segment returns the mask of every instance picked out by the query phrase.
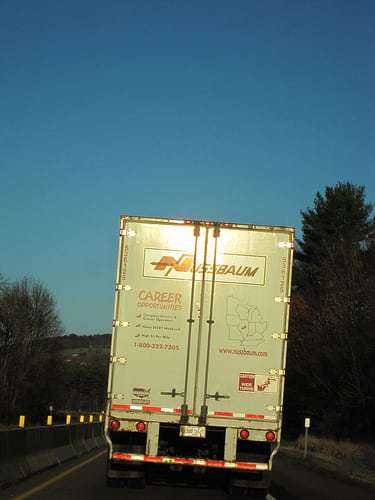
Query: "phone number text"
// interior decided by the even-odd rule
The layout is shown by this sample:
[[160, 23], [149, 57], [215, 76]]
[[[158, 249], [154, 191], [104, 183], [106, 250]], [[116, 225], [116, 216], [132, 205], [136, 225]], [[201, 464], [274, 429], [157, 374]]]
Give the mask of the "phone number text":
[[159, 343], [139, 342], [134, 342], [134, 347], [139, 348], [145, 349], [166, 350], [173, 350], [177, 351], [179, 350], [179, 346], [178, 345], [170, 344]]

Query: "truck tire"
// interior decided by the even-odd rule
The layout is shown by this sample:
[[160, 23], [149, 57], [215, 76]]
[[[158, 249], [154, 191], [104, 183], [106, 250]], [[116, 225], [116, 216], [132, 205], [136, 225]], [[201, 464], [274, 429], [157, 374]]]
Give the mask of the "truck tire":
[[133, 489], [144, 489], [146, 484], [145, 479], [144, 477], [140, 477], [136, 478], [131, 478], [127, 479], [127, 484], [128, 488]]
[[246, 487], [237, 486], [230, 484], [229, 484], [227, 488], [228, 497], [234, 499], [247, 496], [248, 492], [248, 488]]
[[267, 489], [250, 489], [249, 492], [250, 497], [256, 499], [264, 499], [267, 497], [268, 491]]
[[125, 486], [125, 482], [123, 479], [119, 478], [111, 478], [107, 477], [106, 480], [106, 485], [111, 488], [122, 488]]

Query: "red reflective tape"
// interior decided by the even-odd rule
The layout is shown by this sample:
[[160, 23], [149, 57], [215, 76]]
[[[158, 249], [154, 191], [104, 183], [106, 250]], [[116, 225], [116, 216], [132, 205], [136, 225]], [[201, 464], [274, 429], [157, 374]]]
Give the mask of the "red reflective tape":
[[245, 418], [250, 419], [254, 419], [263, 420], [265, 418], [264, 415], [247, 414], [245, 414]]
[[[135, 461], [142, 461], [152, 463], [180, 464], [183, 465], [197, 465], [205, 467], [224, 468], [228, 467], [246, 470], [252, 470], [257, 468], [257, 463], [231, 462], [227, 462], [219, 460], [209, 460], [178, 457], [158, 456], [153, 456], [141, 455], [118, 452], [114, 452], [112, 455], [112, 459], [116, 460]], [[266, 464], [258, 464], [262, 466]]]
[[195, 463], [195, 459], [183, 458], [182, 458], [177, 457], [173, 459], [173, 463], [178, 464], [187, 464], [194, 465]]
[[148, 412], [161, 412], [161, 407], [147, 406], [142, 406], [142, 410]]
[[161, 456], [145, 456], [144, 459], [145, 462], [156, 463], [162, 463], [162, 459], [163, 460]]
[[231, 417], [233, 416], [233, 412], [229, 412], [215, 411], [214, 414], [214, 416], [227, 417]]
[[[151, 406], [142, 406], [141, 409], [132, 409], [131, 406], [135, 406], [137, 405], [121, 404], [112, 404], [111, 408], [115, 410], [142, 411], [156, 413], [164, 413], [162, 412], [169, 413], [165, 409], [161, 407]], [[259, 415], [247, 413], [245, 415], [245, 419], [262, 420], [266, 419], [264, 415]], [[220, 417], [233, 417], [233, 412], [215, 411], [213, 416]], [[181, 414], [181, 408], [171, 408], [174, 414]], [[193, 415], [193, 411], [191, 409], [187, 411], [189, 415]]]
[[[138, 408], [134, 408], [134, 406], [138, 406], [140, 405], [118, 404], [112, 404], [111, 409], [116, 410], [140, 411], [156, 413], [171, 413], [180, 414], [182, 409], [178, 408], [165, 408], [153, 406], [142, 406]], [[192, 415], [193, 411], [192, 410], [188, 410], [188, 415]]]
[[113, 409], [126, 410], [130, 410], [130, 405], [114, 404], [113, 403], [111, 408]]
[[252, 463], [236, 463], [236, 468], [241, 469], [256, 469], [256, 464]]
[[130, 454], [123, 453], [119, 452], [115, 452], [111, 454], [113, 459], [124, 460], [132, 460], [132, 455]]
[[223, 467], [225, 466], [225, 462], [224, 461], [210, 460], [206, 460], [206, 463], [208, 467]]

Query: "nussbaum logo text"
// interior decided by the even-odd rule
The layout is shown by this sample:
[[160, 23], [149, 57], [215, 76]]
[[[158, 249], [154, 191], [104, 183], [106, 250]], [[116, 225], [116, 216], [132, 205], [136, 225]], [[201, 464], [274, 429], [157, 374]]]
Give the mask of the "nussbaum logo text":
[[216, 280], [220, 282], [232, 282], [245, 284], [264, 285], [265, 277], [265, 268], [266, 258], [263, 256], [253, 256], [230, 254], [222, 254], [218, 256], [216, 264], [199, 262], [199, 258], [194, 266], [194, 258], [192, 254], [182, 252], [173, 250], [151, 249], [147, 248], [144, 255], [144, 277], [179, 279], [191, 279], [194, 272], [198, 280], [202, 279], [203, 274], [211, 275], [215, 272]]

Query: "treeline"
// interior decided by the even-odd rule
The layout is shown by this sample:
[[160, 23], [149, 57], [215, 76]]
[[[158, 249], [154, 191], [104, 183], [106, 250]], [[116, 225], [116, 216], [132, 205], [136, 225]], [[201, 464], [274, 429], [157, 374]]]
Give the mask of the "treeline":
[[340, 183], [333, 187], [327, 187], [324, 194], [317, 193], [312, 208], [302, 212], [302, 238], [297, 244], [292, 300], [288, 356], [288, 369], [286, 385], [285, 420], [287, 433], [300, 432], [304, 416], [311, 417], [313, 430], [319, 434], [342, 438], [373, 439], [375, 435], [373, 420], [375, 408], [375, 223], [372, 215], [373, 205], [366, 202], [364, 188], [347, 183]]
[[71, 334], [61, 336], [56, 339], [57, 346], [60, 355], [63, 359], [64, 371], [61, 383], [61, 390], [64, 395], [64, 409], [73, 410], [79, 412], [101, 411], [105, 408], [110, 348], [111, 338], [110, 334], [86, 335], [79, 335]]
[[[105, 404], [108, 363], [109, 349], [89, 349], [83, 362], [69, 364], [63, 357], [63, 348], [82, 346], [81, 339], [61, 337], [64, 332], [58, 315], [55, 300], [46, 287], [37, 281], [27, 278], [11, 283], [0, 277], [0, 423], [16, 423], [19, 414], [27, 415], [30, 423], [43, 421], [51, 406], [56, 413], [62, 410], [83, 411], [101, 411]], [[94, 347], [108, 346], [108, 336], [104, 335], [96, 339], [92, 338], [88, 339]], [[87, 339], [82, 345], [87, 345]]]
[[97, 412], [104, 410], [106, 401], [109, 360], [109, 349], [95, 349], [87, 352], [83, 359], [79, 358], [78, 362], [70, 362], [64, 361], [64, 373], [61, 381], [60, 388], [63, 398], [63, 402], [60, 407], [66, 410], [70, 410], [80, 412], [88, 412], [92, 411]]
[[66, 334], [61, 337], [57, 338], [57, 344], [60, 349], [88, 348], [96, 348], [101, 347], [105, 348], [110, 347], [110, 341], [111, 335], [109, 334], [78, 335], [73, 333], [68, 335]]

